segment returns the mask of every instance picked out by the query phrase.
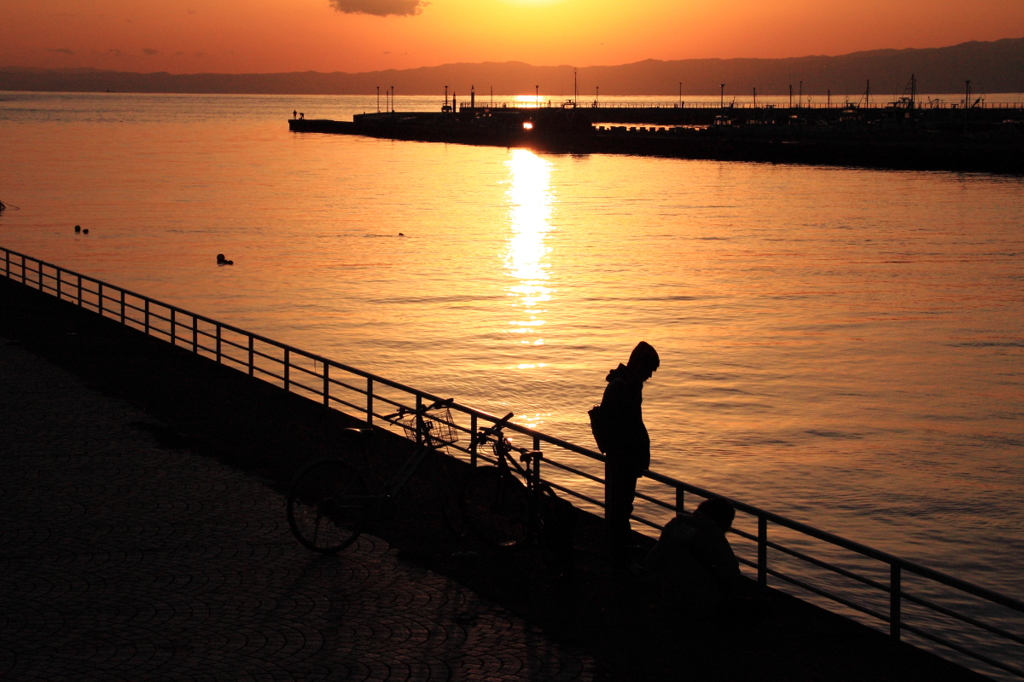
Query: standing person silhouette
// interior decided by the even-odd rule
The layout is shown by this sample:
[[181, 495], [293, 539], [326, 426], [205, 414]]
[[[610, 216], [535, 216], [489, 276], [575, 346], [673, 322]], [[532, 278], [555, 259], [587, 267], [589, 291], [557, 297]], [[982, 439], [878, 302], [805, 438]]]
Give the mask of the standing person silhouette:
[[632, 512], [637, 480], [650, 465], [650, 439], [642, 417], [642, 391], [644, 382], [651, 377], [660, 365], [660, 359], [655, 349], [648, 343], [641, 341], [633, 350], [626, 365], [620, 364], [608, 373], [601, 408], [606, 420], [607, 429], [605, 483], [606, 520], [608, 525], [610, 556], [616, 568], [629, 570], [631, 566], [630, 516]]

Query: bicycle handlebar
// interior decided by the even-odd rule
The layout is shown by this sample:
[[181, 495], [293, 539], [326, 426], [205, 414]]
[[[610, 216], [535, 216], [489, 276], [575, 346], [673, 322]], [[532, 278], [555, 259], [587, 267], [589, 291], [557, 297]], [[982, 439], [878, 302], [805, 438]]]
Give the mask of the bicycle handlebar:
[[417, 409], [399, 405], [399, 409], [397, 413], [385, 416], [384, 419], [404, 416], [408, 414], [417, 414], [422, 415], [432, 410], [450, 407], [454, 403], [454, 398], [443, 399], [438, 400], [428, 405], [424, 405]]
[[510, 412], [501, 419], [488, 428], [480, 430], [478, 437], [480, 443], [486, 443], [487, 440], [502, 430], [509, 420], [514, 416], [514, 412]]

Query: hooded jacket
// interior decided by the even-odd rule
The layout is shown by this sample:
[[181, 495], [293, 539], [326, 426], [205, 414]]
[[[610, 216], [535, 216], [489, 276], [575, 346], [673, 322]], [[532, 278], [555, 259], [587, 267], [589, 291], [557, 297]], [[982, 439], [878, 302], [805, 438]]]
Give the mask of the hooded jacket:
[[619, 364], [617, 368], [611, 370], [606, 377], [607, 384], [602, 399], [602, 408], [607, 417], [608, 429], [607, 455], [612, 462], [633, 467], [638, 475], [650, 466], [650, 439], [642, 417], [642, 396], [643, 380], [625, 365]]

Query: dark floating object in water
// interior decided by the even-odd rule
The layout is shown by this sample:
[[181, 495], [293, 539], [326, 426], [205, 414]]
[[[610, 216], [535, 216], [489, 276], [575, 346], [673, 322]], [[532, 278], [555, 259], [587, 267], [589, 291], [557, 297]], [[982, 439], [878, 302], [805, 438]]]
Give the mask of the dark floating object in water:
[[398, 232], [398, 236], [403, 237], [405, 236], [404, 233], [400, 232], [399, 234]]
[[82, 230], [82, 234], [87, 235], [89, 234], [89, 228], [88, 230], [87, 228]]
[[217, 254], [217, 265], [234, 265], [233, 260], [229, 260], [225, 258], [224, 254], [220, 253], [222, 254]]
[[75, 225], [74, 229], [75, 233], [79, 233], [82, 231], [80, 225]]

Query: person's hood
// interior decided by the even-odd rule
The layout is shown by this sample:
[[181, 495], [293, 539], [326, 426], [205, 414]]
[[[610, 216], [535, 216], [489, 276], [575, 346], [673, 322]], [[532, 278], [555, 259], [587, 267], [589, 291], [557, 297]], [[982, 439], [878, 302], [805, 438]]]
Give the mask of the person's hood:
[[606, 378], [607, 383], [615, 379], [628, 379], [631, 377], [631, 373], [627, 366], [620, 363], [615, 369], [610, 370]]

